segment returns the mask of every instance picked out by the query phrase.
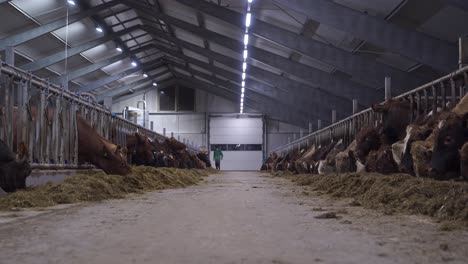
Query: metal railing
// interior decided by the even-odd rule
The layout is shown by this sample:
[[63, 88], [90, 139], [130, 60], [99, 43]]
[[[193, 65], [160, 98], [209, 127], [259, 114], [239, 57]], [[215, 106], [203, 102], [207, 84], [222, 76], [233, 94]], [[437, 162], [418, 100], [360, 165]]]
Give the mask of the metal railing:
[[[163, 140], [168, 138], [124, 119], [115, 116], [107, 109], [93, 101], [91, 97], [84, 98], [77, 94], [73, 93], [36, 76], [6, 64], [0, 61], [0, 137], [15, 153], [23, 141], [28, 148], [29, 158], [33, 168], [46, 169], [67, 169], [86, 168], [91, 166], [78, 166], [78, 141], [77, 114], [85, 118], [97, 131], [101, 135], [115, 144], [126, 146], [126, 136], [137, 132], [152, 139]], [[196, 152], [199, 150], [192, 146], [188, 146], [189, 152]]]
[[[398, 98], [407, 98], [411, 103], [411, 109], [413, 113], [412, 120], [414, 120], [421, 115], [426, 115], [431, 111], [436, 112], [445, 110], [448, 103], [456, 104], [468, 91], [468, 66], [467, 66], [438, 79], [395, 97]], [[313, 144], [318, 145], [325, 145], [333, 141], [343, 139], [346, 145], [351, 143], [360, 129], [364, 127], [371, 126], [376, 127], [381, 121], [381, 114], [375, 112], [370, 108], [362, 111], [320, 130], [275, 149], [269, 152], [283, 153]]]

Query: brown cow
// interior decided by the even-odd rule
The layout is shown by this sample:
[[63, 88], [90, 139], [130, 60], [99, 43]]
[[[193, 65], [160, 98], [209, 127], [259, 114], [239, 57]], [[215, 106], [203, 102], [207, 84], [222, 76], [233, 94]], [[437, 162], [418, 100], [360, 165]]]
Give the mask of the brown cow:
[[463, 178], [463, 179], [468, 181], [468, 142], [466, 142], [463, 146], [460, 151], [460, 159], [461, 175]]
[[329, 145], [328, 149], [331, 149], [327, 152], [326, 150], [323, 154], [322, 152], [322, 156], [320, 159], [317, 171], [320, 174], [327, 174], [331, 173], [336, 172], [336, 158], [337, 154], [345, 150], [345, 145], [343, 144], [343, 140], [339, 140], [338, 142], [334, 143], [333, 142]]
[[377, 105], [372, 105], [373, 112], [382, 113], [382, 125], [380, 126], [379, 133], [381, 136], [381, 140], [383, 144], [388, 145], [392, 144], [400, 140], [405, 136], [406, 128], [411, 122], [412, 116], [411, 105], [409, 101], [405, 99], [390, 99], [383, 103], [385, 104]]
[[170, 139], [166, 139], [165, 142], [169, 148], [173, 151], [177, 151], [182, 150], [187, 148], [187, 146], [183, 143], [176, 140], [175, 138], [171, 137]]
[[122, 158], [121, 147], [112, 143], [96, 132], [84, 118], [77, 114], [78, 138], [78, 157], [79, 163], [83, 163], [88, 162], [103, 170], [105, 173], [110, 174], [126, 175], [130, 173], [131, 169], [128, 165], [125, 159]]
[[375, 172], [383, 174], [387, 174], [396, 173], [399, 171], [398, 166], [394, 160], [392, 150], [390, 145], [383, 145], [377, 150], [371, 151], [368, 156], [365, 164], [365, 168], [367, 172]]
[[278, 157], [277, 153], [275, 152], [273, 152], [273, 154], [272, 152], [265, 163], [266, 164], [266, 168], [268, 171], [272, 171], [273, 169], [273, 163]]
[[155, 155], [156, 150], [155, 147], [147, 137], [139, 134], [140, 133], [134, 133], [136, 134], [127, 137], [127, 148], [132, 157], [132, 162], [137, 165], [152, 166], [156, 166], [156, 162]]
[[310, 168], [312, 164], [312, 160], [314, 155], [317, 150], [317, 147], [314, 145], [312, 145], [308, 150], [304, 152], [304, 153], [300, 158], [296, 160], [295, 164], [295, 168], [298, 173], [308, 173], [310, 172]]
[[461, 116], [451, 112], [447, 119], [440, 121], [438, 127], [434, 133], [434, 146], [431, 161], [431, 176], [437, 179], [447, 179], [459, 177], [460, 173], [460, 150], [464, 144], [468, 141], [468, 129], [467, 125], [468, 119], [468, 113]]
[[413, 124], [407, 127], [406, 135], [404, 139], [393, 144], [392, 145], [392, 150], [393, 158], [398, 166], [400, 172], [406, 173], [414, 175], [414, 163], [411, 152], [412, 146], [414, 142], [421, 141], [425, 141], [429, 137], [433, 130], [430, 124], [421, 125]]
[[364, 164], [363, 164], [357, 160], [354, 153], [356, 149], [357, 144], [355, 139], [345, 150], [337, 154], [335, 160], [335, 168], [337, 173], [360, 172], [364, 171]]
[[26, 145], [24, 143], [20, 143], [18, 152], [16, 156], [13, 153], [4, 142], [0, 139], [0, 190], [2, 189], [6, 192], [13, 192], [18, 189], [22, 189], [26, 187], [26, 178], [30, 175], [31, 171], [31, 167], [28, 161], [28, 153]]
[[413, 167], [414, 173], [417, 177], [429, 177], [430, 175], [429, 170], [430, 172], [430, 163], [432, 155], [433, 141], [433, 135], [430, 135], [426, 140], [422, 141], [416, 141], [412, 143], [410, 152], [413, 163]]
[[365, 163], [367, 157], [370, 152], [374, 150], [378, 150], [381, 145], [380, 137], [378, 132], [376, 128], [369, 127], [365, 127], [360, 130], [356, 136], [356, 149], [354, 153], [356, 158], [362, 163]]

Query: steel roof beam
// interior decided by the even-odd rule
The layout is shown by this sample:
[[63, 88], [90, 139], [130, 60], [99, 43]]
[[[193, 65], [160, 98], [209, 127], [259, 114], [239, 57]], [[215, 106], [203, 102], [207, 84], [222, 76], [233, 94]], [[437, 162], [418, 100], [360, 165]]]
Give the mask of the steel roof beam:
[[[340, 97], [343, 95], [338, 95], [332, 94], [320, 88], [312, 87], [296, 81], [273, 73], [258, 67], [250, 65], [249, 70], [249, 74], [247, 77], [251, 80], [250, 76], [252, 76], [266, 83], [267, 83], [281, 91], [291, 94], [308, 98], [314, 98], [309, 103], [313, 103], [317, 100], [330, 107], [338, 109], [344, 113], [351, 113], [352, 107], [351, 99]], [[236, 69], [241, 67], [241, 62], [232, 58], [200, 47], [186, 42], [180, 41], [185, 48], [202, 55], [206, 57], [210, 57], [219, 62], [232, 68]], [[187, 56], [180, 54], [173, 54], [175, 53], [163, 45], [151, 44], [158, 48], [158, 49], [166, 51], [166, 53], [179, 58], [184, 58]], [[365, 108], [365, 105], [360, 102], [360, 108]], [[237, 80], [242, 80], [239, 76]]]
[[[358, 99], [365, 104], [370, 104], [379, 99], [382, 92], [359, 84], [347, 79], [341, 78], [300, 63], [294, 62], [288, 59], [267, 51], [251, 46], [249, 48], [250, 56], [256, 60], [280, 69], [288, 73], [313, 83], [318, 84], [322, 89], [327, 90], [336, 95], [340, 95], [345, 97]], [[239, 41], [211, 31], [201, 28], [189, 23], [159, 12], [152, 12], [153, 16], [158, 18], [168, 23], [198, 35], [204, 39], [208, 39], [221, 45], [238, 52], [241, 54], [243, 50], [243, 43]], [[150, 26], [144, 25], [144, 29], [179, 45], [182, 45], [180, 39], [172, 37]], [[190, 46], [198, 46], [186, 42], [185, 47]]]
[[[129, 57], [129, 55], [124, 53], [123, 53], [116, 56], [106, 59], [105, 60], [96, 62], [84, 67], [82, 67], [66, 74], [55, 77], [51, 79], [51, 82], [61, 84], [64, 80], [68, 80], [70, 81], [95, 71], [103, 68], [114, 63]], [[145, 46], [134, 51], [137, 52], [147, 50], [151, 48], [153, 48], [149, 46]]]
[[[133, 93], [126, 95], [120, 96], [119, 94], [114, 100], [113, 98], [113, 103], [117, 103], [130, 99], [134, 97], [145, 93], [154, 89], [159, 88], [164, 89], [177, 84], [177, 81], [174, 79], [170, 79], [160, 83], [157, 88], [151, 85], [151, 84], [140, 89], [139, 89]], [[101, 101], [105, 99], [103, 98], [98, 97], [98, 101]]]
[[[296, 125], [301, 127], [305, 127], [306, 123], [305, 119], [298, 117], [298, 115], [294, 113], [287, 112], [286, 110], [282, 110], [278, 108], [273, 105], [267, 105], [249, 100], [246, 100], [244, 104], [247, 107], [253, 108], [284, 122]], [[236, 103], [237, 105], [238, 99], [238, 94], [233, 98], [222, 93], [219, 93], [219, 88], [223, 87], [214, 87], [210, 84], [203, 81], [192, 78], [186, 75], [183, 75], [187, 77], [178, 76], [178, 81], [182, 86], [186, 86], [193, 89], [200, 90], [204, 90], [208, 92], [225, 98]]]
[[[265, 97], [261, 98], [254, 96], [254, 98], [250, 92], [250, 95], [246, 95], [244, 99], [245, 103], [248, 103], [248, 101], [253, 101], [257, 103], [256, 109], [273, 115], [280, 116], [285, 120], [301, 120], [301, 122], [306, 119], [310, 120], [310, 114], [303, 113], [296, 110], [290, 111], [291, 109], [287, 107], [282, 106], [273, 100], [269, 100], [270, 98]], [[218, 89], [222, 89], [240, 96], [240, 89], [232, 86], [225, 82], [222, 84], [215, 82], [213, 82]], [[202, 80], [195, 79], [181, 72], [176, 72], [179, 74], [184, 75], [189, 82], [204, 83], [204, 85], [210, 85]], [[192, 75], [200, 77], [206, 79], [211, 76], [205, 74], [202, 76], [197, 74], [193, 71], [185, 71]], [[208, 80], [212, 81], [212, 78]]]
[[[325, 114], [324, 109], [319, 108], [315, 107], [312, 109], [308, 109], [299, 105], [294, 105], [286, 104], [279, 98], [274, 98], [263, 95], [257, 92], [251, 90], [249, 93], [246, 93], [246, 96], [250, 96], [252, 99], [276, 106], [284, 111], [288, 110], [289, 111], [293, 110], [295, 112], [304, 116], [312, 116], [318, 119], [322, 119], [327, 120], [323, 117], [327, 117], [331, 114], [327, 110]], [[231, 89], [235, 91], [241, 91], [241, 86], [237, 84], [227, 81], [218, 78], [191, 68], [185, 66], [180, 64], [177, 64], [173, 62], [168, 62], [175, 67], [179, 68], [194, 75], [201, 77], [208, 80], [218, 85]]]
[[[406, 91], [416, 87], [428, 81], [419, 79], [406, 72], [365, 57], [355, 54], [350, 53], [346, 51], [300, 35], [257, 19], [253, 16], [252, 21], [252, 25], [250, 32], [262, 38], [266, 39], [323, 62], [351, 75], [373, 87], [383, 87], [384, 79], [387, 76], [391, 77], [395, 88], [399, 86], [401, 91]], [[244, 16], [234, 11], [200, 0], [176, 0], [179, 2], [241, 28], [244, 28]]]
[[33, 61], [22, 66], [20, 68], [27, 71], [35, 71], [51, 65], [59, 62], [65, 59], [65, 53], [69, 57], [73, 56], [85, 51], [93, 48], [102, 44], [106, 43], [106, 42], [119, 37], [135, 30], [136, 30], [142, 27], [138, 25], [118, 32], [112, 33], [100, 38], [93, 40], [87, 42], [68, 49], [67, 51], [60, 51], [46, 57]]
[[[145, 30], [153, 33], [153, 34], [165, 37], [168, 40], [172, 41], [177, 44], [192, 51], [207, 57], [210, 57], [224, 64], [229, 65], [239, 65], [232, 68], [237, 69], [241, 66], [242, 62], [236, 60], [231, 58], [214, 52], [188, 42], [175, 38], [165, 35], [161, 32], [154, 29], [148, 26], [144, 26]], [[328, 96], [332, 95], [337, 96], [348, 96], [349, 100], [353, 99], [359, 99], [360, 102], [368, 105], [376, 101], [380, 101], [379, 97], [381, 92], [375, 91], [370, 95], [374, 97], [370, 99], [370, 96], [364, 96], [357, 91], [356, 92], [352, 91], [342, 92], [341, 89], [346, 89], [335, 85], [338, 85], [336, 81], [328, 79], [331, 84], [335, 84], [334, 91], [327, 90], [328, 87], [320, 88], [323, 90], [328, 92]], [[310, 80], [310, 77], [306, 76], [307, 72], [304, 71], [301, 75]], [[285, 65], [290, 65], [285, 59], [280, 61], [288, 64]], [[249, 69], [256, 68], [256, 67], [250, 64]], [[345, 83], [343, 87], [349, 86], [352, 84]], [[254, 74], [250, 69], [248, 74]], [[280, 62], [276, 62], [275, 66], [281, 66], [276, 64]], [[294, 75], [290, 70], [287, 71]], [[162, 49], [162, 46], [157, 48]], [[228, 61], [227, 63], [224, 61]]]
[[118, 95], [127, 91], [133, 87], [136, 87], [145, 83], [150, 82], [151, 82], [151, 86], [154, 78], [155, 79], [164, 75], [170, 73], [169, 70], [163, 70], [165, 71], [155, 74], [151, 75], [146, 78], [145, 78], [131, 82], [127, 84], [124, 84], [118, 87], [114, 87], [103, 93], [98, 96], [97, 97], [98, 101], [103, 99], [105, 97], [113, 97], [118, 96]]
[[161, 66], [165, 63], [159, 62], [154, 62], [154, 61], [148, 63], [144, 65], [139, 65], [133, 68], [114, 75], [109, 76], [96, 81], [81, 87], [78, 91], [78, 92], [82, 93], [83, 92], [89, 92], [94, 90], [109, 83], [116, 81], [125, 77], [141, 70], [146, 71], [157, 68]]
[[[350, 109], [346, 109], [343, 105], [338, 105], [337, 108], [329, 108], [332, 106], [324, 104], [319, 98], [313, 97], [303, 93], [301, 94], [297, 94], [281, 90], [258, 81], [251, 78], [249, 78], [247, 82], [246, 89], [280, 101], [293, 107], [301, 106], [305, 109], [310, 110], [313, 112], [321, 112], [327, 109], [330, 110], [326, 113], [330, 113], [332, 109], [336, 109], [341, 116], [347, 116], [351, 111]], [[189, 63], [204, 69], [230, 80], [235, 83], [239, 84], [241, 79], [240, 75], [217, 67], [179, 53], [161, 46], [155, 45], [163, 52], [179, 58]]]
[[420, 32], [405, 29], [380, 18], [368, 15], [328, 0], [276, 0], [286, 7], [304, 12], [307, 16], [315, 20], [353, 35], [392, 52], [395, 52], [424, 64], [431, 66], [445, 73], [457, 69], [457, 47], [445, 41], [434, 38]]
[[97, 6], [92, 8], [88, 10], [79, 12], [68, 17], [61, 18], [40, 26], [24, 31], [20, 33], [9, 36], [0, 40], [0, 50], [4, 50], [7, 46], [16, 46], [45, 34], [66, 26], [68, 20], [68, 24], [71, 24], [80, 20], [98, 13], [104, 10], [117, 5], [121, 3], [121, 0], [115, 0]]
[[[253, 46], [249, 46], [249, 57], [282, 70], [283, 71], [313, 83], [335, 94], [339, 94], [349, 98], [356, 98], [365, 103], [371, 103], [378, 99], [381, 94], [376, 89], [361, 85], [343, 77], [333, 76], [331, 74], [303, 64], [289, 60], [289, 59]], [[236, 52], [241, 56], [245, 45], [240, 41], [225, 36], [193, 25], [187, 22], [159, 13], [153, 15], [171, 24], [193, 33], [205, 39], [208, 39]], [[144, 29], [151, 32], [179, 45], [180, 39], [169, 37], [160, 31], [149, 26], [143, 25]]]

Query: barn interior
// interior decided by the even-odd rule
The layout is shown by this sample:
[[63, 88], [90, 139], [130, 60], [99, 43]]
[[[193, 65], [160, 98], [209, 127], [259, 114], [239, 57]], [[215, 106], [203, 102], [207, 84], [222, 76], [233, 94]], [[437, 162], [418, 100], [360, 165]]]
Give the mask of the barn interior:
[[[388, 148], [396, 171], [379, 164], [391, 164], [381, 155], [374, 166], [361, 161], [366, 170], [383, 174], [400, 173], [411, 175], [411, 180], [431, 178], [446, 184], [455, 182], [456, 212], [442, 219], [456, 222], [465, 228], [452, 241], [444, 236], [437, 251], [412, 257], [394, 246], [376, 254], [361, 251], [358, 241], [347, 247], [331, 237], [328, 243], [353, 253], [348, 263], [438, 263], [448, 260], [463, 264], [468, 254], [466, 236], [468, 201], [468, 140], [466, 124], [468, 109], [468, 1], [464, 0], [0, 0], [0, 154], [0, 165], [25, 155], [32, 172], [19, 186], [9, 187], [11, 168], [2, 169], [2, 188], [6, 191], [64, 181], [83, 171], [101, 169], [108, 174], [124, 174], [129, 165], [205, 169], [218, 163], [217, 152], [222, 151], [221, 169], [232, 182], [212, 180], [216, 184], [225, 184], [235, 189], [237, 180], [253, 191], [261, 184], [258, 169], [277, 174], [323, 174], [322, 160], [334, 163], [330, 172], [336, 173], [335, 157], [326, 159], [329, 153], [347, 152], [363, 128], [387, 126], [388, 111], [378, 108], [388, 102], [405, 101], [411, 113], [401, 132]], [[328, 254], [314, 258], [298, 249], [288, 251], [291, 255], [275, 252], [276, 243], [258, 246], [250, 236], [226, 243], [226, 247], [233, 248], [248, 240], [237, 256], [225, 248], [213, 255], [206, 253], [208, 246], [195, 250], [192, 246], [202, 234], [174, 226], [167, 227], [191, 234], [186, 255], [197, 255], [192, 259], [182, 254], [161, 254], [163, 263], [307, 263], [327, 261]], [[436, 158], [426, 157], [429, 168], [419, 166], [416, 154], [404, 151], [416, 141], [422, 142], [431, 136], [415, 139], [407, 128], [425, 118], [438, 113], [450, 112], [464, 122], [456, 140], [450, 165], [435, 167]], [[64, 254], [58, 263], [130, 263], [133, 253], [101, 256], [97, 253], [67, 259]], [[22, 255], [9, 246], [10, 263], [32, 263], [42, 249], [37, 246]], [[81, 157], [87, 144], [88, 158], [103, 150], [96, 140], [116, 147], [104, 157], [114, 163], [107, 165], [93, 157], [83, 163]], [[233, 219], [227, 232], [233, 237], [245, 231], [239, 222], [256, 220], [224, 213], [219, 218], [228, 216]], [[155, 148], [148, 155], [155, 159], [148, 163], [139, 156], [140, 136]], [[449, 204], [437, 203], [439, 213], [421, 209], [417, 213], [436, 218]], [[431, 242], [437, 231], [409, 235], [412, 239], [420, 236]], [[223, 224], [212, 223], [204, 232], [223, 232]], [[329, 258], [329, 263], [347, 263], [344, 253]], [[197, 204], [191, 201], [186, 213], [204, 218], [196, 212]], [[448, 187], [437, 183], [430, 197], [435, 197]], [[265, 257], [253, 256], [248, 247], [266, 250]], [[175, 240], [159, 245], [164, 253], [175, 247]], [[325, 245], [301, 238], [300, 242], [321, 248]], [[425, 252], [431, 250], [413, 242], [406, 250], [417, 248]], [[316, 153], [316, 164], [307, 163], [307, 153]], [[243, 211], [243, 206], [222, 204], [226, 209]], [[410, 167], [403, 167], [406, 155], [413, 155]], [[68, 250], [76, 249], [88, 252], [89, 248], [73, 244]], [[235, 200], [244, 195], [227, 192], [225, 196]], [[16, 223], [8, 220], [3, 228], [0, 212], [0, 231]], [[153, 263], [154, 259], [136, 259], [133, 263]], [[265, 241], [279, 239], [273, 234], [258, 239]], [[449, 118], [437, 120], [440, 131]], [[8, 237], [0, 239], [0, 245], [11, 243]], [[39, 263], [52, 263], [52, 258], [41, 258]], [[396, 156], [395, 151], [402, 144], [403, 153]], [[431, 145], [430, 152], [436, 154], [439, 148]], [[380, 235], [383, 240], [390, 239], [383, 230]], [[344, 238], [354, 239], [356, 235], [345, 233]], [[277, 217], [288, 219], [284, 210]], [[406, 228], [414, 226], [415, 222], [406, 222]], [[405, 112], [395, 119], [405, 120]], [[304, 195], [312, 190], [296, 190]], [[275, 218], [268, 210], [262, 214]], [[464, 244], [452, 249], [454, 242]], [[162, 215], [158, 220], [171, 222]], [[154, 147], [166, 142], [168, 147]], [[346, 181], [344, 189], [354, 184]], [[422, 143], [418, 147], [430, 150]], [[210, 218], [220, 216], [210, 212]]]

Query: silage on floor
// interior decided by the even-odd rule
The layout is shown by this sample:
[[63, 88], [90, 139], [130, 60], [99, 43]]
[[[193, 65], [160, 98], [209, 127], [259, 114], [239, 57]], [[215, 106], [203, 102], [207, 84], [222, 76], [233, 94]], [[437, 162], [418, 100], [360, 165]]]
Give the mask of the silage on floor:
[[287, 176], [299, 185], [308, 186], [313, 190], [323, 192], [335, 197], [348, 198], [353, 198], [365, 207], [375, 209], [382, 209], [386, 212], [399, 212], [403, 213], [427, 215], [442, 220], [457, 221], [461, 221], [468, 225], [468, 182], [441, 181], [425, 178], [418, 178], [405, 174], [399, 174], [385, 175], [373, 173], [357, 174], [353, 173], [351, 174], [309, 175], [293, 175]]
[[209, 170], [192, 170], [168, 168], [158, 168], [139, 166], [133, 168], [131, 174], [127, 176], [112, 175], [108, 175], [102, 172], [85, 172], [66, 179], [62, 182], [56, 183], [50, 183], [40, 186], [29, 188], [9, 194], [5, 197], [0, 198], [0, 210], [5, 211], [14, 208], [33, 208], [53, 206], [59, 204], [66, 204], [80, 202], [90, 202], [116, 198], [122, 198], [131, 193], [144, 193], [142, 192], [174, 188], [181, 188], [198, 183], [203, 177], [213, 173]]

